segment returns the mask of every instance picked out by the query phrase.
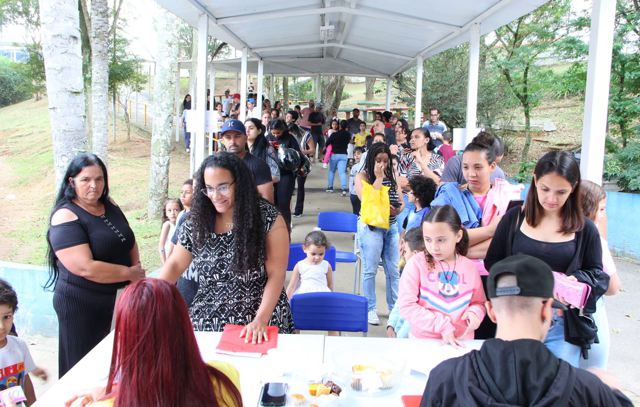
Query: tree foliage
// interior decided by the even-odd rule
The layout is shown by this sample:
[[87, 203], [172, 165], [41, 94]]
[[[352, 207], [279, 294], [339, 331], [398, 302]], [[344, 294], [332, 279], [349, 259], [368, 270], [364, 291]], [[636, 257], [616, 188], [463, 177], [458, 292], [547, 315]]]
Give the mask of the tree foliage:
[[29, 80], [21, 71], [19, 63], [15, 63], [3, 57], [0, 57], [0, 107], [10, 105], [28, 99], [29, 95], [27, 91], [29, 84]]
[[512, 92], [519, 102], [523, 110], [525, 122], [525, 142], [521, 157], [526, 160], [531, 143], [530, 129], [531, 125], [531, 112], [540, 102], [543, 92], [542, 80], [546, 75], [538, 63], [539, 58], [546, 53], [553, 53], [553, 47], [563, 39], [567, 37], [570, 31], [569, 18], [570, 0], [552, 0], [527, 15], [523, 16], [508, 24], [499, 28], [494, 32], [495, 38], [491, 47], [490, 56], [496, 64]]
[[[466, 113], [468, 70], [468, 44], [463, 44], [457, 47], [447, 50], [425, 61], [424, 66], [422, 111], [426, 112], [434, 106], [440, 110], [442, 119], [449, 128], [466, 127]], [[478, 101], [478, 119], [483, 127], [492, 127], [498, 119], [506, 119], [509, 108], [515, 105], [510, 93], [495, 66], [487, 58], [482, 58], [480, 66]], [[412, 105], [415, 99], [415, 70], [411, 70], [396, 77], [395, 85], [398, 89], [400, 99], [405, 103]], [[482, 50], [480, 55], [486, 55], [486, 50]]]

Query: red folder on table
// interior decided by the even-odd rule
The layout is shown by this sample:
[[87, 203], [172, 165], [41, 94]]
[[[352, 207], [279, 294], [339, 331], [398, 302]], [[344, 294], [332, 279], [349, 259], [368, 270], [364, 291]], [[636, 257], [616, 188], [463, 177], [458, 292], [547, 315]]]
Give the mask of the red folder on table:
[[268, 326], [267, 331], [268, 341], [264, 341], [259, 344], [245, 343], [245, 338], [240, 338], [240, 333], [244, 326], [238, 325], [227, 324], [224, 328], [221, 338], [216, 348], [216, 352], [225, 354], [241, 356], [258, 357], [267, 353], [271, 349], [277, 347], [278, 331], [278, 327], [274, 326]]
[[421, 395], [403, 395], [401, 397], [404, 407], [419, 407], [420, 404], [423, 396]]

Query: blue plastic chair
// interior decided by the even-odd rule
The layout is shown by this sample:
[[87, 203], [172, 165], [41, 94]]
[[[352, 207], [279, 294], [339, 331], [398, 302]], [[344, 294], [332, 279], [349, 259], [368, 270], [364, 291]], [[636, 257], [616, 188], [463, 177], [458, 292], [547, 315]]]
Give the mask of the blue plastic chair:
[[[301, 260], [306, 259], [306, 254], [303, 250], [303, 245], [300, 243], [296, 243], [294, 244], [290, 244], [290, 248], [288, 260], [287, 271], [292, 271], [297, 263]], [[329, 263], [335, 272], [336, 266], [336, 250], [334, 246], [330, 246], [327, 250], [325, 254], [325, 258]]]
[[333, 232], [354, 233], [354, 246], [352, 251], [336, 251], [336, 262], [343, 263], [354, 263], [354, 284], [353, 293], [359, 293], [360, 291], [361, 259], [359, 255], [358, 247], [356, 239], [357, 227], [357, 215], [346, 212], [320, 212], [318, 215], [318, 221], [317, 225], [319, 229], [323, 231]]
[[368, 326], [367, 314], [368, 310], [368, 300], [364, 297], [349, 293], [329, 292], [295, 294], [291, 299], [291, 309], [295, 328], [299, 330], [337, 331], [352, 332], [362, 332], [363, 336], [367, 336]]

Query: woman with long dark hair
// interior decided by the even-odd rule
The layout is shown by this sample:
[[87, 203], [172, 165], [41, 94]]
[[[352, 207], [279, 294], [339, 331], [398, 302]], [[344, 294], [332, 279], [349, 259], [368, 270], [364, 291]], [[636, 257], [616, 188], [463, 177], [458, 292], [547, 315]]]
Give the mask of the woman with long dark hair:
[[[115, 312], [115, 331], [111, 363], [107, 384], [102, 397], [90, 406], [222, 406], [241, 407], [242, 403], [239, 387], [239, 375], [234, 367], [224, 362], [212, 362], [208, 364], [203, 361], [191, 325], [186, 305], [175, 285], [159, 279], [143, 279], [127, 287], [117, 301]], [[90, 402], [96, 395], [84, 395], [82, 403]]]
[[59, 376], [61, 377], [81, 359], [109, 333], [117, 290], [129, 283], [144, 277], [144, 271], [140, 264], [140, 257], [134, 235], [125, 216], [117, 205], [110, 199], [107, 169], [101, 159], [92, 153], [78, 154], [70, 163], [65, 173], [52, 210], [47, 236], [50, 277], [46, 287], [54, 287], [53, 305], [59, 321]]
[[266, 340], [266, 325], [277, 325], [282, 333], [289, 333], [294, 330], [288, 301], [284, 289], [285, 272], [288, 256], [288, 232], [282, 217], [276, 208], [260, 197], [250, 171], [239, 157], [232, 153], [220, 152], [206, 158], [198, 171], [196, 184], [198, 188], [189, 217], [180, 230], [178, 243], [159, 274], [160, 277], [174, 283], [191, 262], [199, 277], [199, 287], [189, 311], [194, 329], [200, 331], [221, 331], [226, 324], [246, 325], [244, 332], [248, 340], [255, 342]]
[[[376, 309], [375, 277], [377, 272], [378, 265], [381, 259], [386, 277], [386, 298], [389, 311], [393, 309], [398, 293], [399, 273], [398, 269], [399, 255], [399, 234], [395, 216], [401, 213], [404, 205], [401, 196], [401, 192], [394, 175], [390, 151], [386, 143], [374, 143], [368, 151], [364, 169], [355, 177], [355, 190], [361, 201], [364, 182], [370, 184], [374, 189], [379, 190], [384, 186], [388, 187], [390, 206], [389, 229], [385, 229], [368, 225], [359, 218], [358, 223], [357, 240], [360, 247], [363, 268], [362, 277], [363, 292], [368, 301], [368, 322], [374, 326], [380, 324]], [[361, 213], [366, 209], [364, 200], [361, 209]]]
[[245, 127], [247, 135], [247, 145], [251, 154], [265, 161], [268, 165], [271, 173], [272, 181], [274, 184], [278, 182], [280, 178], [280, 171], [277, 163], [275, 159], [275, 151], [266, 138], [266, 128], [262, 122], [256, 118], [250, 118], [245, 121]]
[[[581, 181], [579, 165], [569, 152], [556, 151], [547, 153], [538, 160], [524, 208], [516, 207], [507, 212], [498, 225], [484, 262], [487, 269], [500, 260], [513, 254], [529, 254], [546, 262], [553, 270], [564, 274], [575, 280], [591, 286], [591, 293], [584, 310], [569, 309], [562, 315], [554, 314], [552, 324], [545, 340], [545, 345], [558, 357], [577, 367], [581, 353], [585, 353], [594, 337], [589, 338], [595, 326], [581, 325], [580, 319], [591, 315], [596, 309], [596, 302], [607, 290], [609, 278], [603, 270], [601, 244], [597, 228], [591, 220], [585, 217], [580, 201], [580, 187]], [[575, 336], [575, 327], [581, 327], [579, 334]], [[574, 334], [573, 338], [565, 337], [565, 332]]]

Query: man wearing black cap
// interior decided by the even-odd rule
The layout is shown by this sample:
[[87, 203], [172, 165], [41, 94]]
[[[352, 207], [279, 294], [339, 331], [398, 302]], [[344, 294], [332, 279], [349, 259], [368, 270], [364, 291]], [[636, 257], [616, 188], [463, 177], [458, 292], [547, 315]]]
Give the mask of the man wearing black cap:
[[[550, 326], [553, 308], [564, 308], [553, 297], [554, 280], [551, 269], [544, 261], [527, 255], [513, 255], [493, 264], [487, 282], [487, 309], [489, 317], [497, 324], [496, 338], [485, 341], [480, 350], [472, 351], [464, 356], [444, 361], [432, 370], [420, 406], [632, 406], [631, 402], [618, 390], [610, 387], [595, 375], [585, 370], [573, 368], [569, 363], [555, 357], [542, 343]], [[594, 371], [605, 380], [610, 381], [606, 376]]]
[[226, 151], [233, 153], [242, 159], [252, 173], [259, 193], [262, 197], [273, 204], [274, 192], [270, 169], [267, 163], [250, 153], [247, 148], [247, 137], [245, 127], [241, 121], [234, 119], [230, 119], [225, 122], [220, 130], [222, 142]]

